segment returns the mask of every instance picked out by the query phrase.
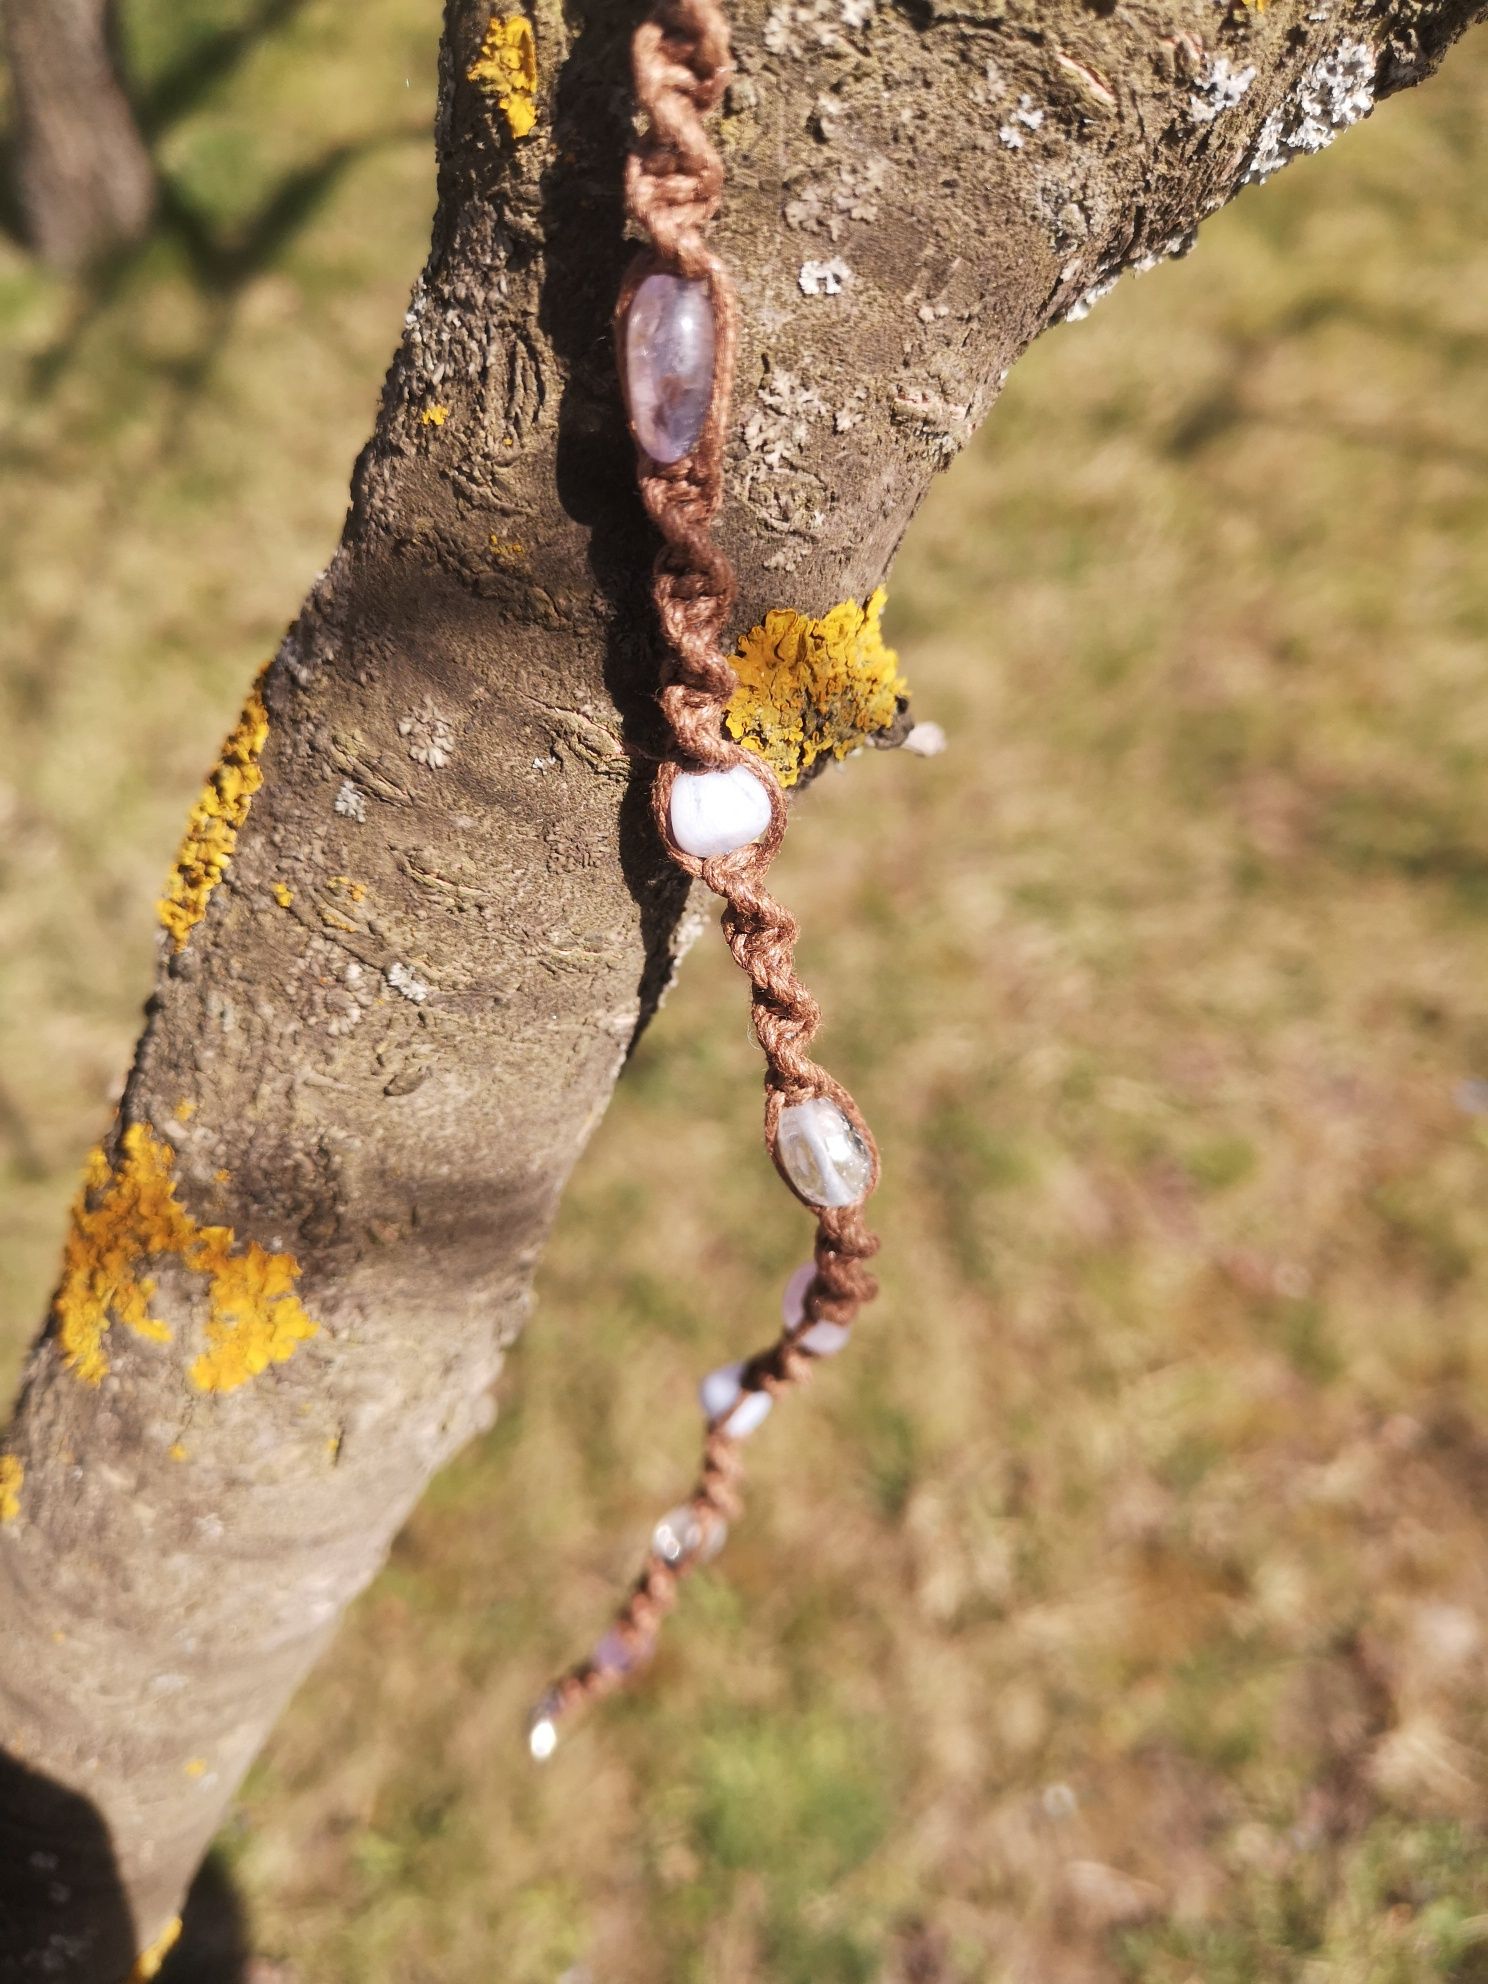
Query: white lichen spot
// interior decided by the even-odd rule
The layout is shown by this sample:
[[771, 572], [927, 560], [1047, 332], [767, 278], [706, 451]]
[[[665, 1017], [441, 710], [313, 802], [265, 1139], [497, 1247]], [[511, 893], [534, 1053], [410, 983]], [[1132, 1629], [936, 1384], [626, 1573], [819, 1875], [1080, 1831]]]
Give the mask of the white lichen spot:
[[798, 277], [799, 287], [805, 296], [838, 295], [855, 281], [854, 273], [846, 262], [839, 256], [826, 261], [808, 260], [802, 264]]
[[840, 240], [848, 222], [872, 223], [878, 220], [880, 212], [878, 200], [888, 173], [888, 161], [880, 156], [871, 155], [839, 165], [836, 182], [809, 182], [794, 191], [782, 210], [787, 224], [796, 229], [827, 234], [834, 242]]
[[360, 823], [366, 820], [366, 796], [350, 779], [343, 781], [335, 797], [334, 810], [337, 814]]
[[429, 994], [429, 985], [406, 964], [400, 961], [388, 967], [384, 974], [390, 987], [412, 1003], [419, 1005], [425, 1002]]
[[999, 126], [998, 138], [1005, 147], [1011, 149], [1022, 149], [1026, 143], [1025, 133], [1029, 131], [1037, 132], [1044, 122], [1046, 113], [1043, 109], [1035, 108], [1031, 96], [1024, 92], [1019, 98], [1017, 106], [1006, 121]]
[[410, 712], [398, 721], [397, 728], [400, 735], [408, 739], [408, 755], [413, 761], [432, 769], [442, 769], [450, 763], [453, 753], [453, 731], [448, 721], [438, 711], [427, 695], [417, 710]]
[[849, 48], [848, 35], [866, 27], [874, 14], [877, 0], [778, 0], [767, 17], [764, 29], [765, 46], [774, 54], [795, 57], [808, 56], [821, 50], [840, 54]]
[[1069, 307], [1065, 314], [1065, 322], [1078, 322], [1086, 318], [1097, 303], [1114, 289], [1119, 278], [1119, 272], [1099, 280], [1086, 290], [1078, 300]]
[[1346, 41], [1333, 53], [1321, 58], [1304, 72], [1291, 98], [1266, 117], [1242, 182], [1259, 185], [1299, 155], [1316, 153], [1331, 143], [1338, 133], [1366, 117], [1373, 108], [1378, 57], [1374, 48], [1365, 41]]
[[1237, 71], [1227, 57], [1215, 57], [1204, 73], [1196, 78], [1194, 90], [1189, 99], [1190, 114], [1194, 121], [1201, 124], [1211, 123], [1223, 112], [1239, 104], [1254, 81], [1257, 71], [1253, 64]]

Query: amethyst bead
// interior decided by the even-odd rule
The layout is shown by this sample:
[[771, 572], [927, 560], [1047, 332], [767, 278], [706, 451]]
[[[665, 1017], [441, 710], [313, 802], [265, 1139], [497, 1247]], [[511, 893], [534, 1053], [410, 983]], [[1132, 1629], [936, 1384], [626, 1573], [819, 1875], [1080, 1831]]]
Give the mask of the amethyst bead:
[[712, 304], [707, 283], [655, 272], [641, 280], [626, 312], [624, 364], [630, 419], [637, 442], [652, 459], [665, 466], [692, 453], [704, 429], [712, 399], [715, 361], [715, 331]]

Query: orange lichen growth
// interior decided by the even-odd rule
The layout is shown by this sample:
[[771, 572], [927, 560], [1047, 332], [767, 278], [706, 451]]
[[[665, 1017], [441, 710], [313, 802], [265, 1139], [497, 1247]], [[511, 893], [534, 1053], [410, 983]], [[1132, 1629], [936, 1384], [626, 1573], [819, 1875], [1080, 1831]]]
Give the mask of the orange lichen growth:
[[497, 558], [503, 561], [513, 561], [525, 555], [525, 545], [520, 539], [504, 539], [496, 533], [490, 533], [489, 538], [490, 549]]
[[887, 594], [879, 587], [863, 605], [848, 599], [817, 619], [791, 609], [775, 610], [740, 639], [733, 660], [739, 683], [725, 710], [729, 735], [768, 761], [784, 786], [790, 786], [822, 756], [842, 758], [872, 734], [889, 729], [907, 692], [896, 652], [884, 643], [880, 625]]
[[147, 1984], [158, 1975], [167, 1956], [177, 1943], [182, 1932], [182, 1920], [178, 1917], [172, 1920], [161, 1934], [139, 1957], [124, 1984]]
[[420, 416], [421, 425], [442, 427], [448, 419], [450, 411], [449, 406], [442, 404], [433, 404], [423, 410]]
[[493, 15], [489, 21], [479, 56], [467, 71], [467, 79], [494, 98], [514, 138], [523, 139], [531, 133], [537, 120], [536, 97], [538, 74], [535, 40], [530, 22], [520, 14], [508, 16]]
[[[208, 1349], [191, 1365], [190, 1378], [198, 1389], [211, 1392], [231, 1392], [272, 1365], [290, 1360], [300, 1343], [316, 1335], [317, 1329], [292, 1291], [301, 1270], [288, 1254], [269, 1254], [254, 1241], [243, 1254], [218, 1257], [212, 1263], [211, 1311], [206, 1326]], [[207, 1233], [226, 1232], [230, 1244], [233, 1235], [227, 1229], [203, 1229]]]
[[24, 1465], [18, 1457], [10, 1455], [0, 1455], [0, 1525], [12, 1523], [19, 1517], [21, 1506], [20, 1498], [25, 1476]]
[[275, 1362], [283, 1362], [318, 1329], [291, 1291], [301, 1269], [289, 1254], [271, 1254], [254, 1241], [239, 1251], [231, 1227], [199, 1224], [176, 1197], [172, 1175], [175, 1154], [143, 1123], [128, 1126], [112, 1166], [101, 1148], [90, 1154], [73, 1216], [54, 1313], [57, 1340], [65, 1363], [84, 1383], [98, 1385], [110, 1370], [104, 1342], [111, 1327], [121, 1324], [157, 1343], [171, 1341], [171, 1328], [150, 1313], [157, 1284], [148, 1267], [173, 1261], [207, 1279], [206, 1349], [190, 1367], [190, 1380], [200, 1391], [231, 1391]]
[[205, 912], [209, 896], [225, 871], [262, 778], [259, 760], [268, 732], [268, 716], [257, 681], [190, 815], [174, 868], [167, 882], [167, 893], [157, 904], [158, 915], [178, 952], [184, 948], [190, 932]]
[[367, 885], [344, 875], [336, 875], [329, 878], [328, 887], [332, 890], [346, 894], [353, 903], [360, 903], [367, 896]]

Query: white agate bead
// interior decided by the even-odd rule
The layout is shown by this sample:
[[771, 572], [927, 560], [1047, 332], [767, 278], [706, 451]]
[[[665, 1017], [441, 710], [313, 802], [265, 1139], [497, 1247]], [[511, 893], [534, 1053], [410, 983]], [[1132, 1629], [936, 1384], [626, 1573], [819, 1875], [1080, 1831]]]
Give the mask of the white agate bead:
[[738, 1362], [717, 1369], [706, 1376], [699, 1387], [699, 1396], [704, 1414], [711, 1425], [722, 1425], [733, 1438], [743, 1439], [753, 1433], [769, 1414], [773, 1403], [772, 1394], [763, 1390], [745, 1390], [742, 1384], [743, 1362]]
[[557, 1697], [550, 1693], [544, 1697], [533, 1712], [528, 1725], [528, 1744], [530, 1753], [535, 1761], [546, 1761], [552, 1756], [557, 1746], [558, 1736], [556, 1719], [559, 1707]]
[[[848, 1327], [826, 1320], [819, 1320], [793, 1338], [794, 1343], [819, 1359], [834, 1355], [847, 1346], [851, 1333]], [[816, 1275], [816, 1266], [814, 1262], [804, 1264], [792, 1274], [783, 1293], [782, 1314], [787, 1331], [795, 1333], [805, 1320], [805, 1297]]]
[[627, 312], [624, 337], [627, 398], [632, 426], [639, 445], [657, 462], [666, 466], [691, 454], [704, 430], [713, 393], [715, 361], [715, 330], [712, 304], [707, 283], [660, 272], [649, 275], [638, 285]]
[[872, 1182], [873, 1169], [870, 1151], [844, 1112], [827, 1096], [815, 1096], [781, 1109], [777, 1128], [776, 1149], [783, 1170], [801, 1197], [811, 1204], [828, 1209], [851, 1206], [863, 1198]]
[[770, 826], [772, 815], [771, 798], [762, 780], [746, 765], [736, 764], [725, 769], [698, 773], [678, 773], [671, 787], [669, 813], [672, 837], [680, 850], [701, 860], [732, 853], [758, 839]]

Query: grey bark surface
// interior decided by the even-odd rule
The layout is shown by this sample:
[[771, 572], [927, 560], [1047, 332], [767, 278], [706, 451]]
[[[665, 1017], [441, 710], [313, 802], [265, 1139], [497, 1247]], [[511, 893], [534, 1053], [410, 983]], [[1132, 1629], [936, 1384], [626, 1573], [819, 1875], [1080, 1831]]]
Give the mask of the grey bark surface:
[[157, 197], [154, 169], [118, 76], [113, 0], [0, 0], [0, 31], [9, 72], [13, 107], [16, 190], [28, 238], [43, 260], [60, 269], [77, 269], [106, 251], [139, 238], [149, 223]]
[[[187, 1381], [203, 1332], [200, 1277], [162, 1268], [155, 1301], [169, 1344], [111, 1328], [105, 1381], [81, 1384], [51, 1331], [38, 1342], [6, 1449], [24, 1469], [18, 1516], [0, 1527], [0, 1744], [14, 1761], [0, 1807], [0, 1976], [114, 1983], [169, 1920], [247, 1765], [435, 1470], [482, 1427], [560, 1191], [674, 965], [688, 897], [648, 826], [645, 766], [659, 744], [645, 533], [614, 378], [608, 316], [626, 259], [618, 195], [628, 131], [627, 38], [638, 8], [539, 0], [533, 17], [541, 70], [537, 130], [515, 141], [494, 100], [469, 81], [489, 9], [449, 0], [442, 47], [435, 238], [353, 487], [344, 538], [269, 671], [263, 778], [230, 866], [179, 956], [166, 948], [114, 1139], [136, 1124], [175, 1147], [175, 1191], [194, 1216], [301, 1264], [296, 1291], [319, 1330], [292, 1358], [226, 1395], [204, 1395]], [[1422, 78], [1482, 9], [1477, 0], [1218, 9], [1211, 0], [738, 1], [738, 72], [720, 129], [731, 178], [719, 244], [737, 272], [744, 314], [723, 536], [740, 573], [739, 629], [781, 605], [816, 614], [879, 583], [930, 479], [970, 436], [1028, 343], [1124, 269], [1179, 250], [1233, 192], [1360, 117], [1376, 97]], [[68, 1822], [68, 1799], [98, 1815], [92, 1832]]]

